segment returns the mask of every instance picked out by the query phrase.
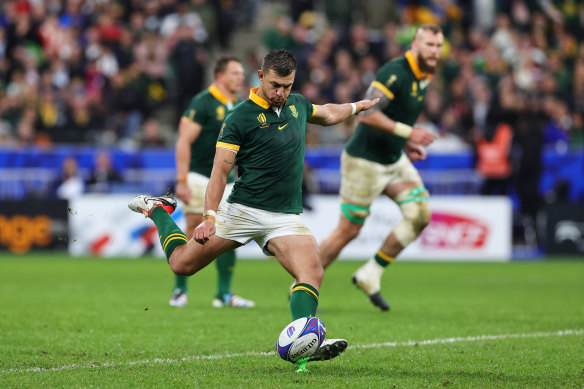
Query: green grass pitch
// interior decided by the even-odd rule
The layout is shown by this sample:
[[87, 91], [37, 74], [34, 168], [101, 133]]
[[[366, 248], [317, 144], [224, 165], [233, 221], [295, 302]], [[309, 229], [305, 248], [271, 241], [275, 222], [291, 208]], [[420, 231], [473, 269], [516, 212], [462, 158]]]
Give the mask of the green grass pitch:
[[216, 273], [213, 264], [190, 279], [189, 305], [181, 310], [167, 306], [173, 280], [165, 261], [158, 259], [105, 259], [69, 258], [64, 254], [35, 254], [23, 256], [4, 254], [0, 256], [0, 388], [25, 387], [251, 387], [335, 387], [406, 388], [463, 387], [473, 388], [584, 387], [584, 260], [550, 259], [538, 262], [488, 263], [439, 263], [395, 262], [385, 273], [382, 288], [393, 309], [388, 313], [379, 312], [350, 282], [351, 275], [361, 262], [339, 261], [327, 271], [322, 287], [318, 316], [326, 323], [328, 337], [345, 337], [350, 344], [343, 356], [331, 361], [308, 363], [309, 373], [295, 373], [295, 366], [280, 359], [274, 351], [278, 333], [291, 321], [287, 297], [291, 277], [274, 261], [239, 260], [234, 279], [234, 291], [257, 302], [253, 310], [219, 309], [211, 307]]

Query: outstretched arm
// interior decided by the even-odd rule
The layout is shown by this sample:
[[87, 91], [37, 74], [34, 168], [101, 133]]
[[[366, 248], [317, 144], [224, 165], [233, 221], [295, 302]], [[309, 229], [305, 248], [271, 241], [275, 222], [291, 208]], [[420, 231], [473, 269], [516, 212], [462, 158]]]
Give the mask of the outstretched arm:
[[373, 99], [371, 100], [362, 100], [354, 103], [340, 104], [328, 104], [315, 106], [316, 114], [309, 118], [307, 122], [327, 126], [332, 125], [340, 122], [346, 119], [350, 116], [369, 109], [374, 106], [379, 102], [379, 99]]
[[205, 197], [205, 211], [203, 214], [203, 221], [195, 229], [193, 237], [199, 243], [203, 244], [207, 242], [211, 236], [215, 234], [215, 226], [216, 212], [223, 195], [227, 181], [227, 177], [233, 166], [237, 154], [233, 151], [217, 147], [212, 171], [209, 182], [207, 186]]
[[435, 135], [430, 132], [420, 128], [415, 128], [403, 123], [391, 119], [380, 110], [384, 108], [390, 103], [389, 97], [382, 90], [370, 85], [365, 98], [371, 99], [378, 98], [380, 102], [369, 110], [359, 115], [359, 121], [371, 127], [405, 138], [412, 142], [423, 146], [427, 146], [435, 140]]

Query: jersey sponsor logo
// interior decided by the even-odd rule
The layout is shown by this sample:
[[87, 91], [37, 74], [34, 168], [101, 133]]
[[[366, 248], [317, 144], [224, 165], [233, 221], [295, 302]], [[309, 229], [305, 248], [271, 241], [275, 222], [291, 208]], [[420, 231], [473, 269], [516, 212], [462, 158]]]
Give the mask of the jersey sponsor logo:
[[290, 108], [291, 112], [294, 117], [294, 118], [298, 118], [298, 113], [296, 109], [295, 105], [292, 105], [288, 108]]
[[278, 130], [281, 130], [285, 128], [288, 124], [288, 123], [285, 124], [281, 126], [278, 126]]
[[389, 87], [397, 80], [397, 76], [395, 75], [391, 75], [387, 82], [386, 81], [386, 86]]
[[220, 132], [218, 137], [219, 139], [223, 137], [224, 131], [224, 129], [226, 125], [226, 123], [223, 123], [221, 127]]
[[188, 118], [192, 120], [194, 119], [196, 112], [196, 110], [195, 109], [191, 109], [188, 115]]
[[421, 242], [424, 248], [445, 249], [480, 249], [485, 247], [490, 233], [489, 227], [482, 221], [477, 218], [473, 218], [465, 216], [447, 213], [433, 212], [431, 218], [431, 222], [421, 235]]
[[261, 113], [257, 118], [259, 122], [263, 124], [266, 123], [267, 120], [265, 114]]
[[222, 106], [218, 106], [216, 109], [216, 119], [219, 121], [223, 121], [225, 117], [225, 108]]

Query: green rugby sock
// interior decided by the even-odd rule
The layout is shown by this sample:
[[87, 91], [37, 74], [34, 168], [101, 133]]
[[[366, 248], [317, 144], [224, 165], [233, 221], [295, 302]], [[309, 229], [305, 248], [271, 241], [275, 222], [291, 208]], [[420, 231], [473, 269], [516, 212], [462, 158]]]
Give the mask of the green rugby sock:
[[175, 278], [175, 290], [177, 289], [186, 294], [187, 292], [187, 281], [188, 277], [186, 276], [182, 276], [176, 275]]
[[384, 267], [386, 267], [390, 264], [394, 262], [395, 258], [388, 255], [379, 250], [374, 256], [375, 261], [380, 265]]
[[316, 288], [306, 283], [298, 283], [293, 288], [290, 300], [290, 306], [292, 317], [292, 321], [302, 317], [311, 316], [315, 316], [318, 303], [319, 294]]
[[186, 236], [171, 218], [169, 213], [161, 207], [156, 206], [151, 212], [150, 217], [157, 227], [161, 245], [168, 261], [172, 253], [176, 247], [184, 245], [189, 241]]
[[218, 274], [217, 292], [216, 297], [222, 299], [224, 295], [231, 293], [231, 286], [232, 278], [234, 267], [236, 260], [236, 256], [235, 251], [230, 251], [221, 255], [215, 260], [217, 268]]

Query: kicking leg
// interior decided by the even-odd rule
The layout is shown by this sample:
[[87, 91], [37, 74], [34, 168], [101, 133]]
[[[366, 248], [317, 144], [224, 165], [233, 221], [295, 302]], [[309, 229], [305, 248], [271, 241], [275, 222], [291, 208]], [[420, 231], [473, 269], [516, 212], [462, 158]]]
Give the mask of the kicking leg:
[[186, 236], [174, 222], [170, 216], [176, 207], [176, 200], [166, 196], [160, 197], [141, 195], [131, 200], [129, 204], [130, 209], [152, 219], [158, 230], [160, 241], [172, 271], [178, 275], [192, 275], [206, 266], [218, 256], [241, 245], [238, 242], [221, 238], [215, 235], [203, 246], [192, 239], [188, 241]]

